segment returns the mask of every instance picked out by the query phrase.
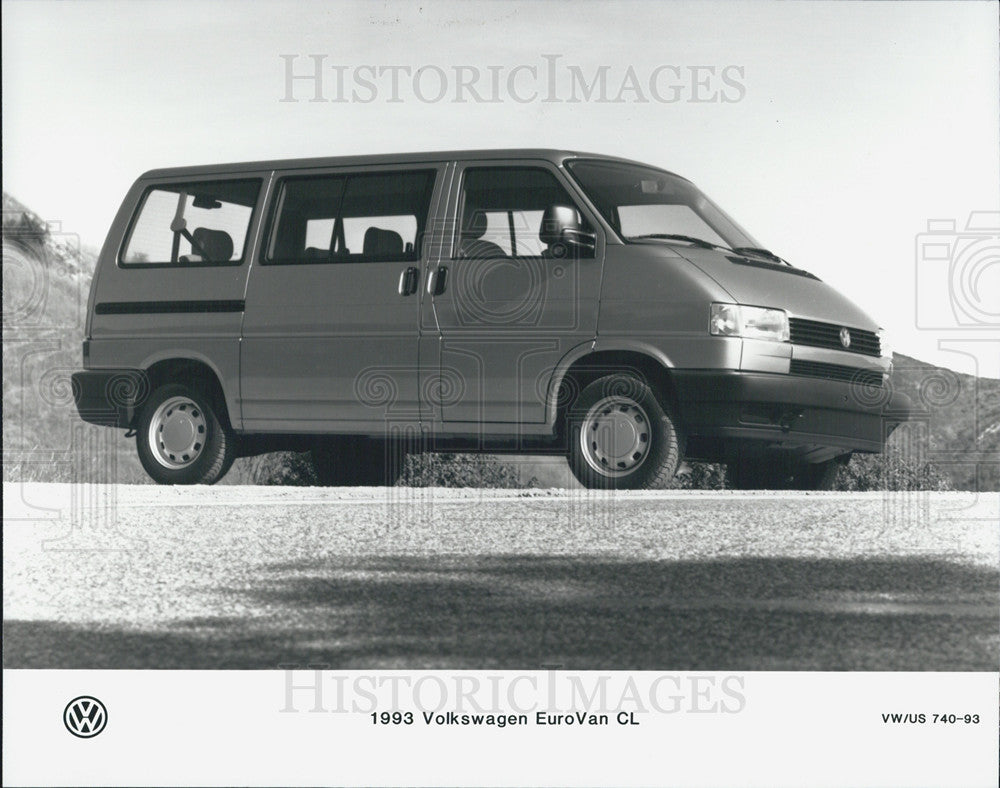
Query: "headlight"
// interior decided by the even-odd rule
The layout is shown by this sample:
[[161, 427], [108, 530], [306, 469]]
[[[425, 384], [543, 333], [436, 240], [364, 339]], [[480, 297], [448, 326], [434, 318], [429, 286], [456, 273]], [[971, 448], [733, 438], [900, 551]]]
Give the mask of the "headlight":
[[789, 324], [785, 310], [729, 304], [713, 303], [711, 306], [710, 333], [717, 336], [738, 336], [746, 338], [785, 341], [789, 341]]
[[879, 340], [881, 357], [892, 359], [893, 349], [891, 339], [887, 331], [880, 328], [876, 333]]

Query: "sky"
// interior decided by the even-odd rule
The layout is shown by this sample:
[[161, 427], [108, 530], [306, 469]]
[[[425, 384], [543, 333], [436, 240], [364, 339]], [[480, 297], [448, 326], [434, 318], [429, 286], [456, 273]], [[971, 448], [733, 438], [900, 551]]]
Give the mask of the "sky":
[[176, 165], [294, 157], [493, 147], [549, 147], [625, 156], [668, 169], [691, 179], [764, 245], [842, 291], [891, 331], [895, 350], [962, 371], [1000, 377], [1000, 114], [997, 4], [992, 2], [727, 2], [349, 3], [22, 0], [3, 3], [3, 188], [47, 221], [97, 247], [131, 183], [145, 170]]

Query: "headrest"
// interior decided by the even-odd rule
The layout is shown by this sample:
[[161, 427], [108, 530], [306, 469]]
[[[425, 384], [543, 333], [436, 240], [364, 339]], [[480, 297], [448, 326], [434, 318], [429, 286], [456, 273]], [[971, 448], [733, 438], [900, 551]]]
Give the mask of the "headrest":
[[365, 234], [363, 244], [363, 254], [367, 257], [375, 257], [385, 255], [398, 255], [403, 253], [403, 243], [401, 235], [393, 231], [381, 229], [376, 227], [369, 227]]
[[579, 213], [574, 207], [554, 205], [547, 207], [543, 214], [539, 235], [542, 244], [550, 245], [558, 243], [562, 240], [564, 229], [579, 230], [581, 223]]
[[192, 234], [194, 241], [192, 252], [196, 254], [200, 254], [210, 262], [226, 262], [231, 260], [234, 250], [234, 246], [232, 238], [227, 232], [199, 227], [194, 230]]
[[466, 221], [466, 226], [463, 230], [462, 237], [466, 239], [478, 239], [483, 237], [487, 230], [487, 216], [485, 212], [477, 209], [472, 209]]

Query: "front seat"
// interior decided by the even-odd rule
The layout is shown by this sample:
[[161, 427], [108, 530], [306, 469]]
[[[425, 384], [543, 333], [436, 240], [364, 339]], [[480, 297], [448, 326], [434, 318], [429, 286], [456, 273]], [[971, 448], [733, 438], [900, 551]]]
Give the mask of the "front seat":
[[363, 242], [363, 255], [367, 258], [394, 257], [402, 254], [404, 250], [402, 236], [396, 232], [375, 227], [371, 227], [366, 230]]
[[459, 256], [463, 258], [477, 258], [482, 259], [502, 257], [508, 256], [499, 245], [482, 239], [487, 230], [487, 217], [485, 212], [478, 210], [473, 210], [467, 220], [466, 225], [461, 234]]

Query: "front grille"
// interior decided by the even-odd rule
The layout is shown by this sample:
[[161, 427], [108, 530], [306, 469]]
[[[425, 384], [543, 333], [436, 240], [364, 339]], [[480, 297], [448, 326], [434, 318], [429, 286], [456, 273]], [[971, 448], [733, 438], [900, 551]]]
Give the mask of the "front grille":
[[873, 356], [880, 356], [881, 350], [878, 335], [874, 332], [848, 327], [851, 339], [849, 348], [844, 348], [840, 338], [841, 325], [798, 318], [789, 318], [790, 342], [796, 344], [833, 349]]
[[842, 365], [793, 359], [790, 363], [789, 374], [809, 377], [848, 382], [863, 386], [876, 386], [881, 387], [883, 383], [883, 375], [878, 372]]

